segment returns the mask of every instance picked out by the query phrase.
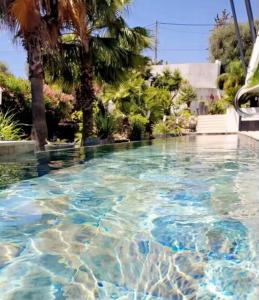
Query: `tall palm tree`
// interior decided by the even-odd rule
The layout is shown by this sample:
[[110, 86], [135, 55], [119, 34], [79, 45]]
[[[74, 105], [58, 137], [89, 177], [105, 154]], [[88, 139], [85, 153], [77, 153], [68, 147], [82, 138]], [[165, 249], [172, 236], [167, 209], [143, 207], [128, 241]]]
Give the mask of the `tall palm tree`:
[[27, 59], [29, 67], [29, 77], [31, 84], [32, 108], [32, 115], [33, 125], [32, 136], [36, 139], [39, 149], [43, 150], [47, 137], [47, 129], [45, 111], [45, 107], [43, 99], [43, 83], [44, 77], [43, 58], [43, 54], [54, 49], [61, 30], [67, 29], [68, 30], [73, 29], [82, 41], [86, 41], [86, 10], [85, 1], [81, 0], [75, 0], [73, 1], [67, 0], [0, 0], [0, 16], [2, 23], [6, 25], [12, 32], [22, 40], [22, 43], [27, 52]]
[[[128, 68], [141, 64], [145, 61], [144, 57], [139, 53], [151, 44], [148, 32], [143, 28], [139, 27], [131, 28], [128, 27], [122, 16], [123, 10], [129, 2], [128, 0], [96, 0], [95, 3], [87, 0], [87, 39], [83, 44], [78, 41], [78, 35], [74, 34], [65, 34], [60, 45], [60, 52], [58, 56], [48, 56], [47, 61], [48, 69], [52, 76], [52, 80], [64, 79], [62, 83], [70, 83], [76, 91], [76, 95], [77, 103], [83, 113], [83, 125], [82, 140], [83, 144], [92, 135], [93, 127], [93, 108], [95, 97], [94, 80], [101, 82], [114, 82], [120, 78]], [[65, 59], [66, 64], [62, 63]]]

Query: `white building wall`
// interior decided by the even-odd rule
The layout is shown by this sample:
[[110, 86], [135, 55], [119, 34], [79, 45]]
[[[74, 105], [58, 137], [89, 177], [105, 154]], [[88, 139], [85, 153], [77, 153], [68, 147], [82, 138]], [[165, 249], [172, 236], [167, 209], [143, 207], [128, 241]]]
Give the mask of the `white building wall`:
[[162, 74], [165, 69], [171, 70], [172, 72], [178, 69], [184, 78], [188, 80], [191, 85], [195, 88], [217, 89], [217, 79], [220, 74], [221, 63], [218, 61], [214, 63], [205, 63], [183, 64], [176, 64], [160, 65], [156, 65], [152, 66], [152, 70], [151, 71], [154, 75], [158, 74]]
[[183, 64], [153, 65], [151, 71], [153, 75], [162, 74], [164, 70], [168, 69], [173, 72], [176, 70], [179, 70], [183, 78], [189, 82], [196, 92], [197, 96], [197, 101], [193, 101], [191, 105], [191, 112], [199, 114], [206, 114], [206, 110], [201, 102], [215, 101], [221, 98], [221, 94], [219, 89], [217, 87], [217, 80], [220, 73], [221, 64], [218, 60], [214, 63], [205, 63]]

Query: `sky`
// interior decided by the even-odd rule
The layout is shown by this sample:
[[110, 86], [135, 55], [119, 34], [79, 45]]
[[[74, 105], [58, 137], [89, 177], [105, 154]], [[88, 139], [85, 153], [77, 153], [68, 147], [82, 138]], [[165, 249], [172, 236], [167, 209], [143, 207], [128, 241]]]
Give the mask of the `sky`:
[[[133, 4], [129, 8], [125, 16], [130, 26], [146, 26], [154, 35], [155, 22], [174, 23], [210, 24], [214, 22], [214, 17], [224, 9], [230, 12], [229, 0], [178, 0], [174, 1], [170, 0], [133, 0]], [[191, 27], [181, 26], [159, 25], [158, 35], [159, 39], [158, 54], [158, 59], [170, 63], [195, 63], [206, 62], [208, 59], [208, 38], [211, 27]], [[17, 76], [27, 77], [26, 66], [26, 54], [22, 47], [13, 41], [11, 35], [5, 31], [0, 31], [0, 60], [7, 64], [11, 72]], [[236, 9], [239, 21], [243, 22], [247, 20], [244, 0], [235, 0]], [[259, 0], [251, 0], [255, 18], [259, 18]], [[154, 58], [154, 50], [145, 52]]]

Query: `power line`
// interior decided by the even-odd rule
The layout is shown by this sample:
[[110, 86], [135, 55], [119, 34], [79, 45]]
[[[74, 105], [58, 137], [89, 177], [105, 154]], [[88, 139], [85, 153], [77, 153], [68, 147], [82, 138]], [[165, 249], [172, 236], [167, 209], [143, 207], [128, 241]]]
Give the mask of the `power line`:
[[153, 24], [149, 24], [142, 27], [145, 27], [146, 28], [155, 26], [157, 24], [155, 23], [151, 23]]
[[176, 26], [193, 27], [213, 27], [216, 25], [212, 23], [185, 23], [169, 22], [164, 22], [156, 21], [155, 23], [149, 24], [143, 27], [152, 27], [156, 26], [156, 23], [158, 23], [158, 25], [163, 25]]
[[205, 49], [161, 49], [158, 51], [173, 51], [177, 52], [178, 51], [185, 52], [200, 51], [208, 51], [209, 49], [207, 48]]
[[180, 31], [180, 33], [196, 34], [200, 34], [204, 35], [209, 34], [210, 30], [211, 32], [211, 27], [215, 26], [215, 24], [209, 23], [185, 23], [167, 22], [163, 22], [157, 21], [154, 23], [147, 26], [155, 26], [154, 30], [155, 32], [155, 38], [154, 57], [154, 61], [157, 62], [158, 60], [158, 52], [168, 51], [175, 52], [197, 52], [208, 51], [208, 49], [190, 49], [192, 48], [187, 49], [183, 48], [184, 49], [159, 49], [159, 30], [170, 30], [173, 32], [177, 32], [176, 30], [171, 28], [165, 27], [162, 26], [165, 25], [170, 26], [197, 27], [209, 27], [207, 33], [205, 32], [190, 31], [184, 30], [186, 31]]
[[160, 30], [168, 30], [172, 32], [173, 33], [179, 33], [194, 34], [207, 35], [209, 31], [193, 31], [187, 30], [189, 31], [185, 30], [175, 30], [177, 29], [172, 30], [172, 28], [160, 26]]
[[180, 23], [164, 22], [157, 22], [161, 25], [179, 26], [197, 27], [211, 27], [216, 25], [211, 23], [204, 24], [206, 23]]

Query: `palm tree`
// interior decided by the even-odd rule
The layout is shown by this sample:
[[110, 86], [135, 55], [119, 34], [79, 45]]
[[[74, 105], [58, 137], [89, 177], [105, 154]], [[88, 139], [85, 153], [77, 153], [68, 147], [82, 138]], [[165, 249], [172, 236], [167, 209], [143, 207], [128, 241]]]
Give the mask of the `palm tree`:
[[31, 85], [32, 107], [32, 115], [33, 125], [32, 136], [36, 139], [39, 149], [43, 150], [46, 143], [47, 135], [47, 129], [45, 111], [45, 107], [43, 99], [43, 83], [44, 79], [43, 54], [55, 48], [56, 43], [61, 30], [66, 29], [73, 29], [81, 40], [85, 42], [86, 36], [86, 25], [85, 20], [86, 12], [86, 7], [83, 0], [77, 0], [73, 1], [67, 0], [58, 1], [44, 0], [0, 0], [0, 16], [2, 23], [8, 27], [15, 35], [21, 38], [23, 46], [27, 51], [27, 59], [29, 67], [29, 77]]
[[220, 89], [224, 90], [225, 94], [224, 98], [228, 103], [232, 103], [234, 99], [237, 92], [245, 82], [245, 75], [240, 61], [233, 61], [229, 63], [229, 64], [226, 68], [226, 72], [220, 75], [218, 79], [218, 85]]
[[[150, 45], [150, 39], [148, 33], [144, 28], [139, 27], [129, 28], [122, 17], [122, 13], [125, 6], [130, 1], [126, 0], [96, 0], [95, 3], [88, 2], [87, 9], [87, 39], [84, 44], [80, 43], [76, 34], [65, 34], [60, 45], [60, 51], [58, 56], [50, 56], [46, 57], [48, 68], [52, 81], [61, 80], [63, 85], [70, 84], [76, 91], [77, 106], [83, 111], [83, 121], [82, 144], [93, 134], [93, 107], [95, 99], [95, 95], [94, 80], [100, 84], [107, 82], [111, 83], [119, 80], [128, 69], [144, 63], [145, 59], [139, 52]], [[66, 64], [62, 63], [65, 59]]]

